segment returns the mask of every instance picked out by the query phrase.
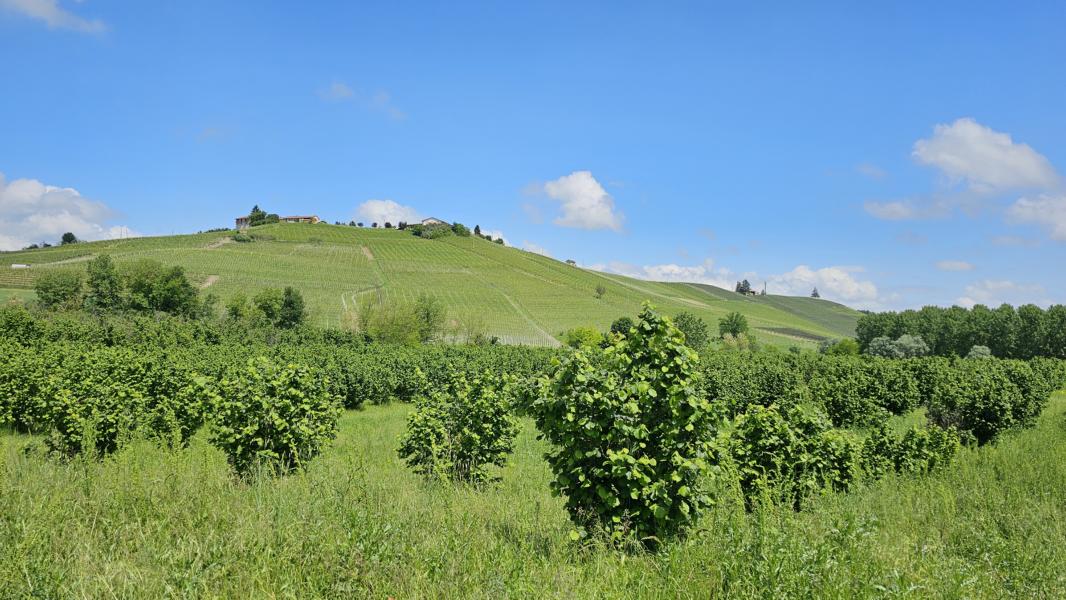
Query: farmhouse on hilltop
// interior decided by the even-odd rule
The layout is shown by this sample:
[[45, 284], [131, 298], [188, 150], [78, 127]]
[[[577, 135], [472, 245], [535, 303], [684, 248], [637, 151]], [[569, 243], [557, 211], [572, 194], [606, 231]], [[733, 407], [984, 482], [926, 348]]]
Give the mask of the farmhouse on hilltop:
[[[291, 216], [279, 217], [278, 221], [282, 223], [307, 223], [316, 224], [320, 222], [319, 216], [314, 215], [310, 215], [306, 216]], [[245, 229], [249, 227], [250, 223], [250, 215], [248, 216], [237, 217], [235, 220], [236, 229]]]
[[432, 217], [425, 219], [421, 221], [421, 225], [425, 226], [438, 225], [450, 225], [445, 221]]

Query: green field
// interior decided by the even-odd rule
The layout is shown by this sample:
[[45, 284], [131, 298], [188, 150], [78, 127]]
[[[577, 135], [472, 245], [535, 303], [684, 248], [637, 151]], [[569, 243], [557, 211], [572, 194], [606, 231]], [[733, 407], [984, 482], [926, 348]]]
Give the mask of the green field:
[[561, 500], [548, 493], [549, 472], [532, 424], [525, 421], [516, 451], [497, 486], [482, 490], [426, 483], [401, 464], [395, 453], [409, 405], [376, 406], [343, 415], [339, 438], [305, 472], [246, 484], [235, 480], [223, 456], [198, 435], [188, 450], [167, 451], [139, 442], [105, 460], [55, 461], [25, 450], [30, 436], [0, 434], [0, 597], [72, 598], [249, 597], [328, 598], [340, 597], [409, 598], [512, 597], [518, 598], [727, 597], [1061, 598], [1066, 595], [1066, 395], [1057, 394], [1036, 428], [1012, 434], [994, 446], [965, 450], [950, 469], [921, 478], [891, 477], [848, 494], [826, 494], [801, 513], [778, 506], [748, 514], [727, 494], [687, 539], [672, 542], [655, 555], [630, 555], [602, 549], [584, 550], [568, 541], [569, 521]]
[[[450, 320], [456, 325], [475, 323], [507, 343], [555, 345], [561, 331], [585, 324], [604, 329], [620, 315], [636, 315], [643, 300], [650, 300], [669, 315], [686, 309], [706, 319], [713, 328], [720, 317], [733, 310], [745, 313], [760, 340], [779, 345], [809, 345], [819, 339], [853, 335], [858, 312], [825, 300], [777, 296], [745, 297], [712, 286], [644, 281], [582, 269], [549, 258], [470, 237], [425, 240], [397, 230], [355, 228], [346, 226], [286, 224], [255, 227], [255, 234], [273, 239], [244, 243], [233, 242], [229, 232], [106, 241], [0, 254], [0, 300], [27, 294], [37, 276], [52, 269], [83, 269], [87, 259], [106, 252], [120, 262], [146, 258], [183, 266], [195, 283], [225, 299], [239, 292], [250, 294], [263, 287], [292, 285], [303, 292], [315, 322], [329, 326], [341, 326], [346, 311], [355, 311], [360, 294], [377, 293], [389, 298], [412, 299], [424, 291], [440, 297], [448, 307]], [[598, 284], [608, 289], [603, 299], [594, 297]], [[29, 264], [27, 269], [11, 269], [12, 264]]]

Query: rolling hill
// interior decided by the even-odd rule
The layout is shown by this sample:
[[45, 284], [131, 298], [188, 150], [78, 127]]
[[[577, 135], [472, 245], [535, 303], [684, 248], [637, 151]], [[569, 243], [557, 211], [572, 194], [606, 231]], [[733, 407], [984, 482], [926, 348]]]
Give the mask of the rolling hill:
[[[733, 310], [745, 314], [760, 340], [780, 345], [809, 345], [820, 339], [853, 335], [858, 312], [827, 300], [769, 295], [746, 297], [708, 285], [652, 282], [583, 269], [546, 257], [471, 237], [452, 236], [435, 240], [422, 239], [403, 231], [318, 224], [275, 224], [255, 228], [256, 242], [234, 242], [232, 231], [94, 242], [26, 251], [0, 253], [0, 297], [31, 298], [34, 278], [52, 269], [84, 269], [84, 263], [97, 254], [107, 253], [120, 263], [145, 258], [182, 266], [193, 281], [224, 299], [238, 293], [253, 294], [260, 288], [290, 285], [302, 290], [314, 321], [324, 325], [340, 326], [346, 313], [354, 312], [361, 294], [376, 293], [388, 299], [412, 300], [424, 291], [436, 295], [447, 305], [450, 319], [455, 325], [476, 324], [507, 343], [555, 345], [562, 330], [587, 324], [604, 329], [620, 315], [634, 315], [643, 300], [649, 300], [669, 315], [686, 309], [704, 318], [713, 328], [720, 317]], [[595, 289], [601, 284], [608, 291], [597, 299]]]

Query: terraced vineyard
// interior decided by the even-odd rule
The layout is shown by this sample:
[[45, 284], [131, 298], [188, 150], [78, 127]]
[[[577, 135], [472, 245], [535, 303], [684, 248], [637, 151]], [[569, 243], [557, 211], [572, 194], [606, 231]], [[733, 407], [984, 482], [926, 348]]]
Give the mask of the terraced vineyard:
[[[359, 296], [372, 293], [395, 299], [412, 299], [424, 291], [440, 297], [448, 307], [450, 321], [457, 326], [475, 324], [507, 343], [556, 345], [559, 332], [583, 324], [605, 329], [617, 316], [637, 314], [641, 300], [651, 300], [669, 315], [687, 309], [712, 324], [729, 311], [744, 313], [761, 340], [780, 345], [810, 345], [823, 338], [853, 335], [858, 312], [825, 300], [779, 296], [745, 297], [712, 286], [644, 281], [582, 269], [545, 257], [467, 236], [425, 240], [402, 231], [317, 224], [288, 224], [257, 227], [253, 232], [262, 239], [249, 243], [234, 243], [230, 232], [116, 240], [0, 254], [0, 299], [13, 296], [29, 298], [35, 277], [52, 269], [84, 269], [84, 262], [96, 254], [109, 253], [120, 263], [145, 258], [183, 266], [190, 277], [224, 300], [238, 293], [252, 294], [260, 288], [290, 285], [302, 290], [315, 321], [324, 325], [341, 326], [346, 312], [355, 311]], [[595, 297], [598, 284], [608, 290], [602, 298]], [[30, 268], [11, 268], [18, 263]]]

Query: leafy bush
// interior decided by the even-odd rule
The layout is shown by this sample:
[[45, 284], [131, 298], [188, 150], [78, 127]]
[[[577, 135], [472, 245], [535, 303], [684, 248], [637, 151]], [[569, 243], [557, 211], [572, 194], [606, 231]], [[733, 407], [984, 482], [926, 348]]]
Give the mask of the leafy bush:
[[578, 350], [558, 364], [551, 376], [542, 379], [533, 411], [541, 433], [553, 446], [545, 456], [554, 473], [553, 492], [566, 496], [566, 508], [579, 530], [572, 535], [579, 538], [595, 525], [604, 528], [617, 543], [630, 538], [649, 543], [689, 526], [711, 501], [704, 489], [711, 456], [716, 420], [709, 404], [698, 392], [697, 354], [685, 345], [682, 333], [648, 304], [644, 305], [639, 322], [628, 337], [616, 340], [602, 352]]
[[83, 281], [79, 273], [71, 271], [54, 271], [45, 273], [36, 279], [34, 286], [38, 302], [42, 307], [50, 309], [69, 309], [77, 307], [81, 301]]
[[877, 357], [899, 359], [905, 356], [903, 350], [890, 338], [884, 336], [871, 339], [866, 349], [866, 354]]
[[775, 405], [765, 406], [754, 405], [736, 419], [733, 430], [726, 435], [723, 444], [737, 469], [740, 486], [749, 509], [759, 497], [777, 497], [799, 509], [807, 496], [825, 489], [847, 491], [858, 476], [860, 463], [860, 448], [858, 442], [845, 432], [832, 429], [824, 417], [797, 405], [781, 412]]
[[775, 355], [758, 353], [748, 355], [726, 352], [708, 352], [701, 355], [702, 390], [709, 402], [724, 408], [730, 418], [744, 412], [752, 405], [768, 406], [774, 404], [786, 409], [805, 398], [800, 375], [792, 364]]
[[819, 345], [819, 353], [834, 356], [856, 356], [860, 354], [860, 350], [858, 342], [852, 338], [846, 338], [835, 340], [823, 340]]
[[869, 395], [871, 384], [869, 377], [860, 360], [846, 357], [823, 358], [808, 384], [811, 399], [825, 410], [836, 427], [864, 427], [877, 424], [887, 419], [888, 411]]
[[436, 392], [416, 402], [416, 410], [408, 417], [407, 430], [401, 441], [399, 454], [413, 470], [428, 478], [480, 484], [489, 480], [489, 465], [503, 466], [512, 452], [517, 431], [517, 421], [510, 413], [508, 382], [497, 383], [498, 378], [488, 371], [480, 376], [469, 379], [461, 372], [453, 372], [445, 391]]
[[685, 343], [690, 347], [699, 350], [704, 348], [710, 340], [710, 335], [708, 326], [703, 320], [694, 314], [686, 311], [683, 311], [675, 316], [674, 323], [679, 330], [685, 335]]
[[282, 473], [306, 466], [336, 434], [338, 419], [341, 411], [338, 399], [328, 393], [325, 378], [312, 368], [290, 364], [280, 367], [262, 356], [249, 361], [245, 367], [231, 369], [215, 384], [209, 383], [204, 387], [209, 395], [211, 431], [210, 441], [226, 454], [229, 462], [240, 475], [247, 475], [258, 465]]
[[457, 236], [462, 237], [470, 237], [470, 231], [464, 224], [457, 222], [452, 225], [451, 229]]
[[992, 358], [991, 350], [986, 346], [980, 345], [976, 345], [971, 348], [966, 357], [969, 359], [977, 359]]
[[929, 420], [942, 427], [952, 427], [972, 435], [979, 444], [988, 444], [1010, 428], [1032, 426], [1049, 399], [1051, 389], [1046, 380], [1038, 375], [1026, 364], [1018, 361], [982, 360], [978, 361], [960, 361], [951, 368], [940, 368], [932, 374], [932, 387], [928, 410]]
[[953, 429], [944, 429], [936, 426], [916, 427], [910, 429], [901, 436], [894, 435], [885, 424], [874, 430], [864, 442], [862, 449], [863, 469], [872, 479], [879, 479], [892, 472], [904, 474], [924, 474], [951, 463], [960, 448], [960, 435]]
[[618, 317], [611, 325], [610, 332], [612, 333], [624, 336], [629, 334], [630, 330], [635, 326], [635, 322], [628, 316]]
[[563, 335], [563, 340], [564, 344], [572, 348], [591, 348], [599, 346], [603, 340], [603, 335], [596, 329], [592, 327], [577, 327], [566, 331]]

